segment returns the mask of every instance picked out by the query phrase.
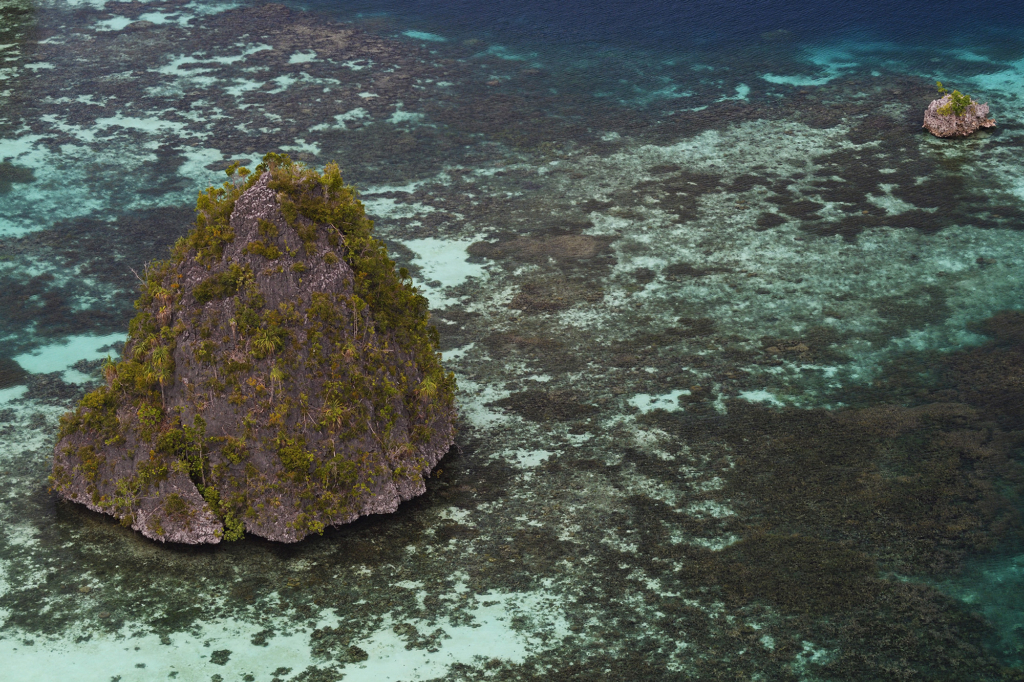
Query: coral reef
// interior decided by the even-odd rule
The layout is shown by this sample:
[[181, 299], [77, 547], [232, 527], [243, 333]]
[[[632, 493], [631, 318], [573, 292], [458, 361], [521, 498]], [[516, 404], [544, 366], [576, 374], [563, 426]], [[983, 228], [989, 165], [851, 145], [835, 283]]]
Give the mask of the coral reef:
[[355, 194], [332, 163], [321, 174], [292, 162], [286, 155], [269, 154], [254, 173], [231, 166], [228, 183], [199, 195], [196, 228], [174, 246], [172, 259], [149, 266], [121, 362], [104, 367], [107, 385], [85, 396], [76, 411], [63, 416], [50, 483], [61, 496], [115, 516], [152, 539], [195, 544], [240, 538], [244, 531], [288, 543], [366, 514], [394, 512], [400, 502], [425, 492], [424, 480], [453, 442], [455, 376], [443, 372], [436, 352], [438, 332], [428, 324], [427, 300], [417, 293], [406, 270], [396, 271]]
[[[833, 70], [840, 53], [808, 53], [803, 35], [738, 51], [727, 41], [669, 61], [657, 52], [561, 50], [519, 55], [458, 29], [444, 43], [405, 35], [397, 17], [374, 16], [343, 24], [347, 8], [301, 13], [275, 4], [235, 7], [156, 0], [144, 3], [34, 3], [34, 31], [0, 123], [11, 156], [0, 189], [12, 230], [0, 238], [0, 320], [7, 335], [0, 389], [13, 398], [0, 411], [5, 499], [0, 540], [7, 669], [62, 665], [96, 676], [305, 680], [385, 674], [389, 660], [407, 662], [423, 678], [481, 680], [558, 679], [1017, 680], [1022, 663], [1020, 542], [1022, 364], [1011, 317], [970, 331], [995, 334], [989, 346], [963, 333], [974, 321], [1019, 304], [1024, 215], [1012, 125], [979, 165], [916, 134], [934, 89], [899, 44], [883, 55], [872, 46]], [[445, 359], [460, 381], [459, 446], [432, 470], [427, 493], [391, 514], [371, 516], [292, 545], [255, 541], [199, 549], [155, 543], [84, 506], [41, 496], [59, 414], [75, 407], [91, 373], [65, 338], [89, 339], [89, 362], [133, 314], [137, 272], [189, 230], [197, 191], [255, 149], [284, 151], [309, 164], [341, 159], [393, 260], [409, 269], [429, 296]], [[952, 81], [1008, 68], [1005, 61], [959, 61]], [[997, 111], [1014, 96], [989, 78], [984, 99]], [[200, 290], [211, 297], [233, 286], [229, 265], [203, 275], [229, 273]], [[765, 80], [766, 71], [824, 81], [814, 87]]]

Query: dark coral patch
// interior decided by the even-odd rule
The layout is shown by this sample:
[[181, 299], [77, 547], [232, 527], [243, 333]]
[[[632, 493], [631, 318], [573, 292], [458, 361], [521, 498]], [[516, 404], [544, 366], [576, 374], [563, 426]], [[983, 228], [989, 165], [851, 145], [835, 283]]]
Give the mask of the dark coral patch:
[[563, 421], [574, 420], [594, 414], [598, 408], [587, 402], [585, 396], [569, 391], [550, 391], [530, 390], [517, 393], [497, 401], [487, 404], [508, 409], [531, 421], [539, 422], [552, 420]]
[[468, 248], [469, 255], [495, 259], [509, 259], [521, 261], [545, 263], [550, 259], [565, 261], [587, 260], [605, 254], [613, 238], [573, 234], [558, 235], [522, 237], [503, 242], [492, 243], [486, 242], [476, 242]]
[[741, 174], [734, 178], [730, 186], [730, 190], [734, 192], [740, 193], [748, 191], [757, 186], [763, 186], [767, 187], [771, 185], [772, 180], [751, 174]]
[[876, 589], [877, 570], [872, 559], [865, 554], [826, 540], [798, 535], [778, 535], [766, 534], [751, 536], [726, 548], [716, 557], [717, 561], [700, 566], [698, 573], [709, 568], [714, 574], [699, 576], [699, 581], [720, 586], [728, 601], [734, 604], [746, 604], [756, 600], [771, 604], [791, 613], [818, 615], [847, 611], [862, 605]]
[[778, 195], [769, 199], [769, 201], [778, 205], [781, 212], [798, 219], [809, 219], [817, 217], [817, 212], [825, 206], [821, 203], [805, 199], [796, 198], [791, 195], [787, 196]]
[[698, 278], [716, 274], [732, 272], [731, 269], [719, 266], [710, 266], [702, 267], [687, 263], [676, 263], [668, 266], [663, 270], [663, 274], [667, 277], [674, 278]]
[[582, 302], [593, 303], [600, 302], [605, 296], [601, 288], [586, 280], [569, 279], [561, 276], [554, 277], [541, 278], [524, 282], [511, 302], [509, 307], [527, 312], [554, 312], [567, 309]]
[[26, 184], [34, 182], [35, 178], [33, 169], [12, 164], [5, 161], [0, 163], [0, 194], [5, 194], [11, 192], [13, 184]]
[[762, 212], [758, 217], [755, 223], [757, 230], [762, 231], [777, 227], [787, 222], [787, 218], [776, 213], [766, 212]]
[[772, 413], [758, 408], [738, 406], [750, 428], [736, 434], [741, 451], [728, 485], [730, 496], [757, 523], [778, 533], [794, 533], [846, 543], [849, 548], [870, 552], [884, 566], [910, 573], [943, 573], [955, 570], [964, 555], [988, 550], [1020, 533], [1020, 513], [992, 484], [996, 477], [1024, 490], [1024, 470], [1010, 462], [1005, 436], [992, 433], [982, 414], [964, 404], [935, 403], [912, 408], [890, 405], [834, 413], [785, 411]]
[[817, 180], [811, 183], [823, 199], [828, 201], [859, 205], [865, 203], [869, 193], [876, 187], [878, 183], [860, 183], [843, 179], [836, 180], [830, 176], [829, 178]]
[[9, 358], [0, 358], [0, 390], [25, 383], [28, 373], [16, 362]]
[[992, 317], [979, 326], [979, 330], [991, 336], [994, 340], [983, 346], [952, 355], [946, 361], [945, 376], [955, 387], [958, 397], [965, 402], [982, 409], [997, 419], [1002, 429], [1009, 431], [1019, 431], [1024, 429], [1024, 314], [1017, 311], [1007, 311]]

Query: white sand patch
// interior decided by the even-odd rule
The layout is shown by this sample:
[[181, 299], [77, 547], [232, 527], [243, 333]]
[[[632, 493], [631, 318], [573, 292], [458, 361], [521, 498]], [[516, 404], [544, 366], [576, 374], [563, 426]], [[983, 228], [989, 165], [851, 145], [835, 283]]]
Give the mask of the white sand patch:
[[420, 122], [425, 118], [424, 114], [420, 113], [405, 111], [403, 102], [397, 102], [394, 113], [387, 119], [389, 123], [396, 125], [407, 123], [411, 124]]
[[735, 515], [735, 512], [728, 507], [712, 500], [707, 500], [687, 505], [686, 512], [692, 515], [709, 516], [716, 519], [720, 519]]
[[275, 78], [274, 81], [279, 83], [279, 88], [268, 93], [273, 94], [282, 92], [293, 84], [298, 83], [324, 85], [323, 92], [325, 93], [329, 92], [332, 86], [340, 85], [341, 81], [337, 79], [328, 77], [321, 78], [313, 76], [305, 72], [301, 72], [295, 77], [285, 75]]
[[694, 91], [682, 89], [678, 84], [670, 83], [662, 87], [648, 92], [640, 96], [624, 101], [644, 104], [652, 102], [659, 99], [676, 99], [690, 97], [694, 95]]
[[289, 56], [288, 64], [294, 64], [307, 63], [315, 61], [321, 61], [316, 59], [317, 55], [315, 51], [311, 50], [307, 52], [296, 52]]
[[307, 143], [304, 138], [299, 138], [295, 140], [293, 145], [281, 146], [281, 150], [305, 153], [310, 153], [314, 155], [319, 155], [321, 151], [320, 146], [316, 143]]
[[635, 422], [635, 417], [631, 416], [626, 419], [616, 419], [617, 423], [606, 423], [603, 428], [608, 432], [619, 426], [626, 426], [633, 434], [633, 439], [637, 446], [648, 453], [656, 455], [660, 459], [670, 461], [675, 460], [676, 456], [668, 451], [666, 447], [674, 442], [673, 437], [663, 430], [655, 428], [651, 429], [646, 429], [638, 427]]
[[504, 46], [500, 45], [490, 45], [482, 54], [495, 56], [501, 59], [512, 61], [527, 61], [536, 57], [537, 53], [534, 52], [522, 54], [513, 52]]
[[712, 551], [721, 551], [734, 544], [740, 540], [739, 536], [731, 535], [719, 538], [688, 538], [684, 539], [673, 532], [671, 537], [674, 544], [678, 544], [681, 542], [687, 542], [690, 544], [703, 547]]
[[199, 14], [214, 14], [224, 12], [240, 6], [240, 3], [234, 2], [205, 2], [205, 0], [194, 0], [183, 6]]
[[374, 61], [370, 60], [354, 59], [343, 62], [340, 62], [339, 65], [350, 69], [356, 71], [367, 69], [372, 67]]
[[188, 55], [179, 55], [171, 58], [170, 62], [151, 71], [168, 75], [191, 77], [191, 76], [212, 70], [212, 67], [208, 68], [204, 68], [200, 66], [194, 67], [188, 65], [199, 65], [213, 60], [200, 59], [194, 56]]
[[[179, 152], [187, 159], [176, 169], [179, 175], [194, 182], [196, 187], [216, 186], [226, 180], [223, 170], [210, 170], [205, 166], [219, 162], [223, 162], [223, 169], [228, 166], [227, 160], [218, 149], [186, 147]], [[249, 161], [244, 165], [251, 169], [260, 163], [261, 155], [254, 154], [249, 157]], [[189, 194], [191, 201], [195, 201], [195, 192], [190, 190]], [[233, 156], [234, 159], [245, 158], [241, 156]]]
[[468, 262], [467, 248], [476, 241], [472, 239], [462, 240], [444, 240], [431, 238], [406, 241], [402, 243], [417, 254], [413, 261], [420, 269], [425, 278], [440, 282], [442, 288], [457, 286], [472, 277], [483, 279], [486, 275], [486, 271], [482, 265]]
[[86, 335], [70, 337], [63, 342], [47, 345], [13, 358], [22, 368], [31, 373], [48, 373], [61, 371], [65, 373], [65, 380], [80, 383], [91, 379], [75, 370], [70, 370], [70, 366], [81, 360], [89, 360], [104, 359], [107, 355], [116, 356], [116, 353], [97, 350], [103, 347], [126, 340], [126, 334], [118, 333], [104, 336], [90, 336]]
[[[1011, 285], [1024, 275], [1024, 236], [1010, 230], [978, 230], [968, 225], [946, 228], [940, 240], [909, 229], [877, 228], [863, 232], [852, 242], [837, 236], [806, 239], [795, 220], [765, 232], [750, 229], [759, 212], [774, 209], [763, 190], [754, 187], [739, 200], [727, 191], [703, 193], [691, 218], [680, 223], [660, 209], [658, 201], [641, 202], [629, 219], [614, 215], [615, 210], [589, 215], [594, 225], [586, 234], [615, 236], [616, 278], [621, 281], [640, 266], [659, 272], [669, 263], [683, 263], [713, 271], [700, 277], [660, 277], [632, 295], [620, 283], [607, 286], [602, 306], [578, 306], [560, 315], [560, 321], [602, 335], [617, 319], [607, 312], [638, 308], [667, 327], [676, 325], [675, 317], [665, 312], [664, 297], [687, 301], [701, 316], [713, 319], [719, 333], [734, 333], [751, 339], [751, 333], [798, 339], [812, 326], [809, 315], [852, 337], [837, 347], [851, 358], [849, 362], [818, 366], [808, 362], [784, 363], [779, 380], [791, 386], [798, 381], [807, 391], [775, 394], [776, 401], [797, 405], [821, 403], [814, 393], [850, 381], [870, 380], [879, 367], [903, 347], [945, 350], [980, 341], [965, 330], [970, 323], [1001, 309], [1020, 307]], [[609, 156], [576, 158], [573, 169], [587, 178], [579, 183], [562, 178], [564, 195], [605, 200], [648, 176], [650, 167], [669, 162], [697, 172], [731, 175], [749, 164], [763, 164], [784, 173], [819, 175], [814, 159], [840, 149], [857, 149], [845, 136], [846, 126], [817, 131], [793, 123], [777, 122], [778, 135], [757, 135], [745, 124], [700, 134], [665, 147], [637, 146]], [[883, 323], [887, 311], [874, 302], [879, 296], [919, 297], [921, 286], [942, 287], [950, 316], [925, 324], [924, 329], [907, 329], [904, 337], [883, 345], [863, 341], [865, 333]], [[1024, 193], [1024, 177], [1008, 157], [1002, 162], [1001, 189]], [[882, 190], [869, 199], [892, 215], [916, 208]], [[825, 304], [822, 293], [845, 299], [836, 305]], [[761, 366], [757, 371], [770, 376], [775, 370]], [[726, 407], [720, 395], [715, 408], [722, 412]], [[649, 409], [643, 397], [633, 406]], [[751, 391], [747, 399], [767, 397]], [[979, 267], [980, 257], [994, 264]], [[809, 194], [799, 179], [793, 184]], [[696, 343], [695, 354], [706, 352]], [[643, 199], [659, 199], [656, 192]]]
[[273, 50], [272, 46], [262, 43], [254, 44], [239, 44], [235, 46], [241, 48], [240, 52], [234, 55], [206, 56], [204, 52], [190, 55], [172, 55], [168, 63], [154, 70], [165, 75], [171, 75], [187, 79], [193, 79], [198, 75], [211, 70], [218, 64], [227, 65], [241, 61], [250, 55], [267, 50]]
[[748, 85], [740, 83], [735, 89], [736, 94], [733, 96], [724, 96], [715, 101], [719, 102], [734, 100], [746, 100], [750, 92], [750, 88]]
[[16, 386], [3, 389], [0, 389], [0, 405], [4, 405], [10, 402], [18, 399], [27, 392], [27, 386], [22, 385], [20, 386]]
[[1018, 93], [1024, 89], [1024, 58], [1015, 62], [1008, 63], [1006, 69], [992, 73], [976, 75], [968, 79], [979, 87], [993, 92]]
[[284, 91], [291, 85], [299, 81], [299, 78], [290, 74], [284, 74], [275, 78], [270, 81], [276, 83], [278, 87], [273, 90], [267, 91], [271, 94], [276, 94]]
[[[416, 202], [399, 202], [393, 198], [376, 197], [364, 199], [360, 197], [368, 213], [376, 217], [385, 218], [410, 218], [419, 215], [436, 211], [435, 207]], [[376, 188], [372, 190], [366, 190], [364, 194], [387, 191], [412, 191], [392, 188]]]
[[762, 76], [763, 79], [774, 84], [782, 84], [800, 87], [811, 86], [818, 86], [826, 84], [839, 75], [838, 73], [834, 73], [818, 78], [803, 76], [782, 76], [769, 73]]
[[236, 42], [235, 46], [243, 48], [238, 55], [231, 55], [206, 58], [209, 61], [213, 61], [224, 64], [232, 64], [243, 60], [250, 55], [263, 51], [269, 50], [273, 50], [273, 46], [263, 43], [246, 44]]
[[360, 107], [334, 116], [335, 124], [326, 123], [322, 123], [308, 129], [312, 132], [315, 131], [345, 129], [345, 122], [350, 121], [355, 121], [368, 118], [370, 117], [369, 112], [364, 108]]
[[530, 469], [539, 466], [547, 461], [553, 454], [552, 452], [542, 449], [527, 450], [523, 449], [516, 449], [510, 453], [506, 459], [522, 468]]
[[113, 117], [101, 118], [96, 119], [95, 128], [101, 130], [113, 127], [120, 127], [158, 135], [167, 132], [178, 134], [186, 127], [183, 123], [168, 121], [155, 117], [148, 117], [144, 118], [138, 117], [124, 116], [119, 113]]
[[449, 297], [445, 290], [463, 283], [471, 278], [486, 279], [486, 271], [482, 265], [468, 262], [467, 248], [476, 240], [444, 240], [432, 238], [404, 241], [403, 244], [417, 255], [412, 262], [419, 268], [424, 282], [435, 282], [439, 284], [426, 286], [424, 294], [430, 302], [432, 308], [441, 309], [459, 302], [462, 299]]
[[[7, 579], [7, 570], [5, 566], [0, 565], [0, 594], [8, 594], [11, 586]], [[0, 628], [2, 628], [5, 624], [10, 615], [10, 611], [8, 609], [0, 608]]]
[[418, 40], [430, 42], [448, 42], [445, 37], [433, 33], [411, 30], [402, 32], [404, 36]]
[[38, 534], [37, 528], [30, 523], [25, 522], [21, 523], [8, 523], [4, 529], [5, 538], [10, 545], [25, 547], [35, 545]]
[[952, 53], [956, 58], [964, 61], [975, 62], [991, 62], [990, 58], [978, 54], [968, 49], [969, 50], [957, 50]]
[[764, 402], [779, 406], [783, 406], [786, 404], [780, 400], [771, 392], [765, 389], [760, 390], [742, 391], [737, 396], [749, 402]]
[[116, 16], [109, 19], [98, 21], [93, 24], [93, 29], [97, 31], [119, 31], [121, 30], [133, 22], [133, 20], [127, 17], [120, 16]]
[[455, 362], [466, 357], [469, 352], [472, 351], [475, 346], [475, 342], [474, 342], [461, 347], [442, 352], [442, 361], [445, 363]]
[[[95, 141], [96, 137], [96, 130], [90, 127], [88, 128], [67, 123], [58, 119], [54, 114], [47, 114], [40, 117], [42, 121], [48, 123], [58, 130], [65, 133], [73, 136], [83, 143], [91, 143]], [[74, 151], [81, 148], [73, 147], [70, 151]]]
[[690, 395], [691, 392], [687, 389], [677, 389], [665, 394], [658, 395], [642, 394], [638, 394], [629, 398], [628, 402], [643, 413], [647, 413], [656, 409], [660, 409], [671, 412], [681, 409], [677, 399], [683, 395]]
[[[259, 679], [270, 679], [277, 668], [284, 666], [300, 671], [314, 663], [309, 647], [309, 635], [303, 631], [268, 638], [266, 647], [251, 645], [251, 637], [265, 628], [260, 624], [230, 621], [202, 626], [197, 637], [190, 633], [177, 633], [172, 636], [170, 645], [161, 644], [159, 636], [153, 634], [138, 636], [135, 624], [126, 625], [116, 636], [92, 629], [90, 640], [75, 642], [76, 633], [46, 640], [36, 639], [34, 646], [24, 646], [17, 638], [0, 639], [0, 656], [4, 661], [4, 676], [26, 682], [50, 682], [57, 680], [104, 682], [113, 678], [128, 682], [165, 682], [173, 672], [182, 680], [207, 680], [215, 673], [236, 681], [246, 674], [253, 674]], [[222, 665], [210, 661], [214, 651], [230, 650], [230, 658]]]
[[481, 384], [462, 376], [457, 376], [459, 389], [456, 395], [456, 403], [460, 414], [472, 425], [481, 429], [488, 429], [511, 420], [511, 417], [499, 408], [493, 409], [486, 405], [509, 396], [510, 392], [492, 384]]
[[[799, 75], [786, 76], [770, 74], [766, 74], [761, 77], [770, 83], [785, 84], [801, 87], [822, 85], [841, 75], [849, 69], [858, 66], [849, 49], [837, 46], [815, 48], [807, 51], [806, 56], [808, 61], [819, 68], [819, 73], [825, 74], [818, 77]], [[857, 49], [866, 49], [870, 46], [866, 45], [856, 45]]]
[[622, 494], [642, 494], [652, 499], [661, 501], [670, 507], [675, 507], [684, 491], [656, 479], [640, 474], [632, 464], [627, 470], [626, 480], [627, 484]]
[[[407, 639], [395, 632], [395, 623], [389, 614], [383, 620], [381, 628], [368, 638], [357, 643], [370, 657], [365, 663], [345, 666], [345, 682], [414, 682], [445, 677], [453, 665], [479, 665], [487, 660], [496, 659], [515, 664], [523, 663], [529, 656], [560, 643], [570, 632], [560, 601], [555, 597], [543, 592], [521, 593], [490, 593], [471, 596], [474, 606], [469, 612], [474, 621], [467, 625], [452, 625], [446, 617], [436, 621], [410, 620], [401, 621], [407, 634], [411, 625], [420, 637], [441, 631], [435, 642], [436, 651], [406, 648]], [[513, 620], [525, 619], [533, 623], [529, 630], [513, 626]]]
[[225, 93], [237, 98], [249, 91], [260, 89], [265, 83], [241, 78], [232, 79], [233, 85], [223, 89]]
[[154, 24], [159, 25], [175, 23], [183, 27], [187, 26], [195, 16], [190, 14], [175, 12], [161, 12], [157, 11], [143, 14], [139, 16], [139, 21], [148, 21]]
[[404, 580], [394, 583], [394, 586], [402, 588], [411, 590], [416, 589], [421, 589], [424, 583], [417, 581]]

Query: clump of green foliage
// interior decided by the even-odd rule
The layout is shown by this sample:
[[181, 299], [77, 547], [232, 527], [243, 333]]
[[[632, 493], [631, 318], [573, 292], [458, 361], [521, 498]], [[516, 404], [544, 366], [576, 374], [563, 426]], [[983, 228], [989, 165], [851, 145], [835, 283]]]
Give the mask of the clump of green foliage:
[[964, 115], [972, 105], [972, 98], [968, 95], [962, 94], [956, 90], [951, 93], [942, 85], [941, 81], [936, 81], [939, 94], [943, 96], [950, 94], [950, 101], [946, 104], [938, 108], [937, 113], [941, 115], [953, 115], [958, 117]]
[[202, 305], [210, 301], [233, 296], [246, 281], [252, 278], [252, 272], [248, 269], [232, 263], [227, 271], [213, 275], [197, 285], [192, 292], [197, 303]]

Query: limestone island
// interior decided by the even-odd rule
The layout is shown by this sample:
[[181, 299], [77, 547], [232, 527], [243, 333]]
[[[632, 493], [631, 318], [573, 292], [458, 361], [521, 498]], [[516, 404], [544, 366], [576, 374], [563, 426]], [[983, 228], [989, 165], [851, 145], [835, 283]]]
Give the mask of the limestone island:
[[936, 136], [942, 138], [967, 136], [982, 128], [990, 128], [996, 125], [995, 119], [987, 117], [989, 113], [989, 106], [977, 102], [955, 90], [951, 94], [943, 87], [941, 82], [937, 82], [940, 98], [931, 102], [924, 114], [923, 127]]
[[268, 154], [254, 172], [232, 165], [228, 182], [199, 194], [195, 228], [173, 246], [171, 259], [148, 266], [120, 362], [105, 365], [106, 385], [86, 395], [75, 411], [62, 416], [50, 481], [59, 496], [113, 516], [152, 539], [193, 545], [239, 539], [246, 533], [289, 543], [365, 515], [394, 512], [400, 503], [425, 492], [425, 479], [453, 443], [455, 377], [441, 368], [437, 330], [428, 324], [428, 306], [404, 268], [397, 271], [351, 186], [344, 185], [338, 165], [328, 164], [322, 173], [292, 162], [286, 155]]

